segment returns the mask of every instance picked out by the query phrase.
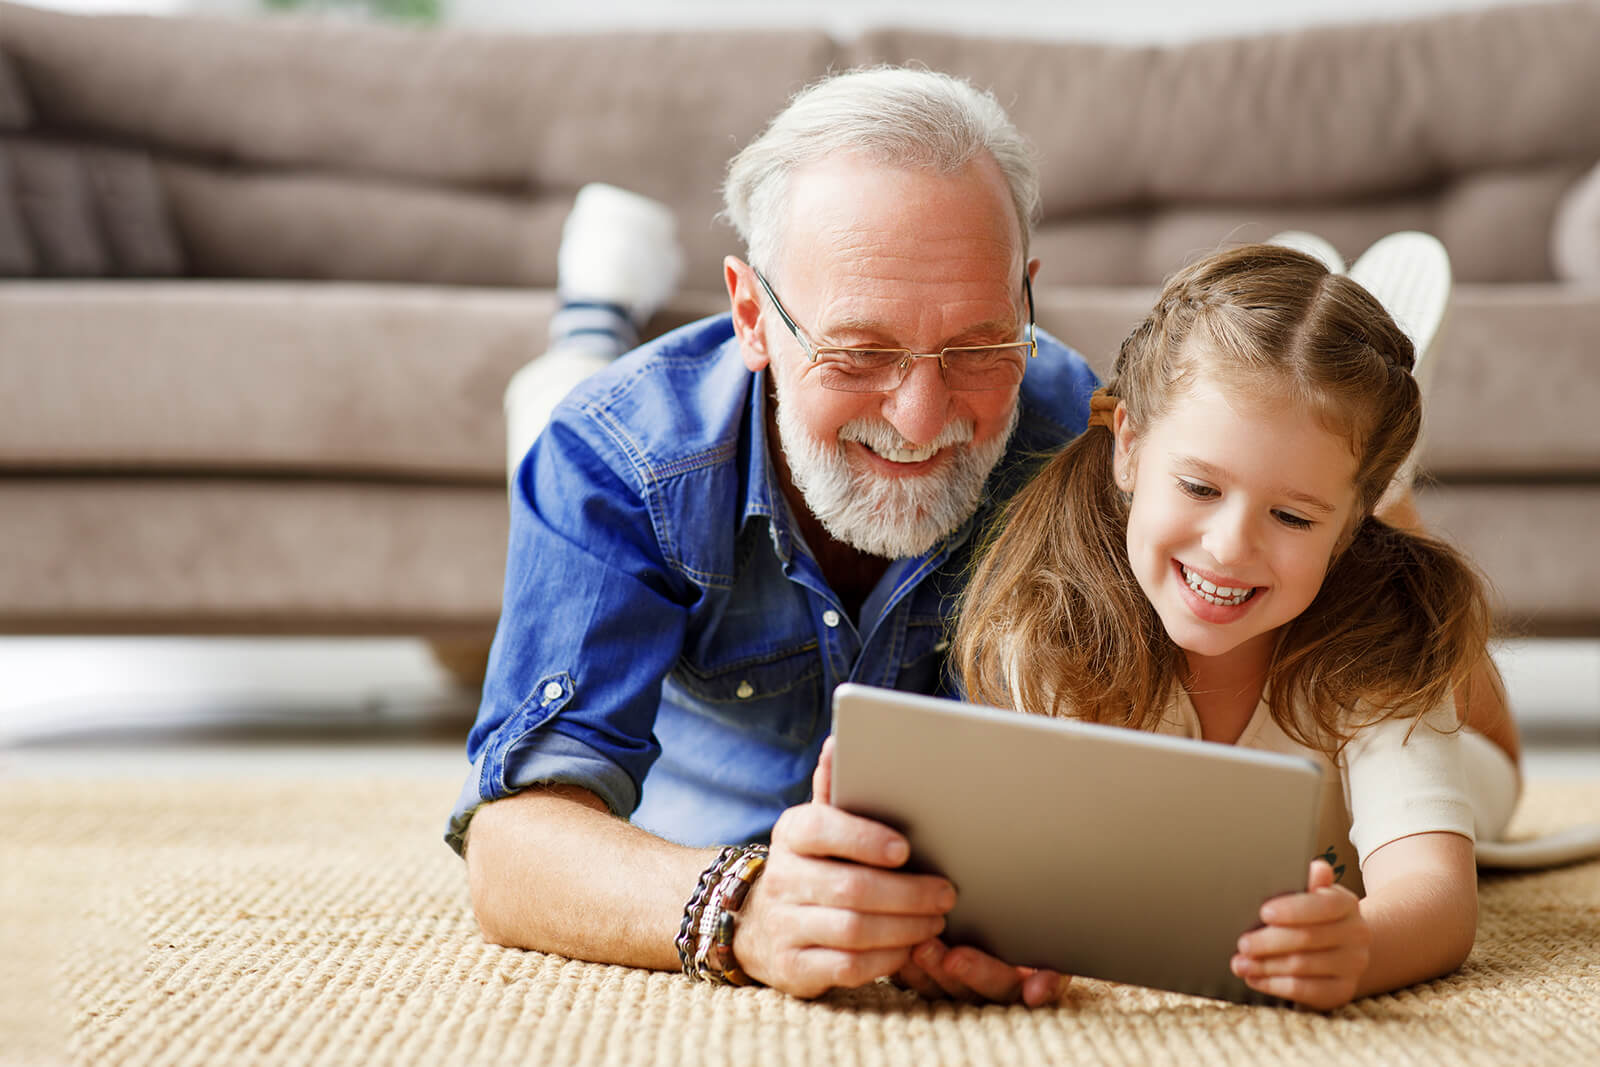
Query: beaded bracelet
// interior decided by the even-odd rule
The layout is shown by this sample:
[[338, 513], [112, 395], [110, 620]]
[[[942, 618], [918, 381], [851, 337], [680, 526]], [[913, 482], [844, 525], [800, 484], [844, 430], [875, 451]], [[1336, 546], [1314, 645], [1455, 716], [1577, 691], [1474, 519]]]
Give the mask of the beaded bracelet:
[[741, 850], [735, 846], [727, 846], [722, 849], [714, 861], [700, 875], [696, 889], [686, 905], [679, 932], [675, 942], [684, 974], [695, 978], [695, 959], [697, 954], [699, 928], [706, 903], [730, 863], [736, 859]]
[[742, 848], [738, 857], [728, 866], [710, 895], [699, 923], [695, 959], [694, 977], [717, 984], [748, 985], [752, 981], [738, 964], [732, 949], [736, 915], [742, 906], [751, 886], [764, 869], [768, 848], [760, 845]]
[[718, 909], [713, 923], [712, 948], [709, 955], [713, 981], [739, 986], [751, 984], [753, 980], [740, 967], [734, 955], [732, 944], [736, 926], [735, 918], [756, 878], [764, 871], [767, 849], [763, 846], [757, 846], [747, 852], [744, 863], [722, 883], [723, 891], [715, 897]]

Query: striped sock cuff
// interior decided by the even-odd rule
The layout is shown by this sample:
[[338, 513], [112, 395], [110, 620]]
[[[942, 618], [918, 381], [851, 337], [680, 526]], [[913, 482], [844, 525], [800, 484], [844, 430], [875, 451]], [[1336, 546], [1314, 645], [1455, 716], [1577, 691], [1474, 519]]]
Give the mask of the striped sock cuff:
[[639, 344], [638, 331], [625, 309], [620, 305], [590, 302], [572, 301], [564, 304], [551, 319], [549, 330], [550, 348], [580, 347], [593, 351], [603, 351], [615, 356], [630, 350]]

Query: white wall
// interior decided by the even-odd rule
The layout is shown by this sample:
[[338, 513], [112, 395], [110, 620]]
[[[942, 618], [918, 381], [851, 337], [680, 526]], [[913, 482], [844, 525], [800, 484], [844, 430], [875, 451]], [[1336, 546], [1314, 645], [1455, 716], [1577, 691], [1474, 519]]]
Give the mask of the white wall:
[[450, 0], [453, 22], [481, 26], [579, 29], [627, 26], [774, 26], [819, 25], [845, 36], [879, 24], [912, 25], [1003, 35], [1070, 37], [1127, 42], [1156, 43], [1329, 22], [1397, 17], [1534, 0], [1341, 0], [1336, 4], [1323, 0], [1141, 0], [985, 0], [798, 0], [788, 3], [751, 3], [747, 0], [489, 0]]
[[[844, 0], [797, 0], [761, 3], [748, 0], [443, 0], [453, 23], [481, 28], [586, 30], [632, 27], [820, 26], [846, 37], [877, 25], [908, 25], [1012, 36], [1069, 37], [1133, 43], [1164, 43], [1208, 36], [1231, 35], [1321, 23], [1407, 17], [1445, 11], [1535, 2], [1543, 0], [1341, 0], [1336, 4], [1324, 0], [1123, 0], [1109, 4], [1101, 0]], [[185, 11], [235, 15], [261, 9], [261, 0], [22, 0], [32, 5], [82, 13], [174, 12]]]

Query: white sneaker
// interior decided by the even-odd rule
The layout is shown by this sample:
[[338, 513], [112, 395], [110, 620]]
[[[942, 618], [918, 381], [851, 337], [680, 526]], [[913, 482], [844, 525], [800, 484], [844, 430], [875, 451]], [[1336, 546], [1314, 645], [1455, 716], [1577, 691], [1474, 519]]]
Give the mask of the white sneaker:
[[[1432, 371], [1436, 361], [1426, 358], [1449, 305], [1453, 277], [1448, 252], [1436, 237], [1419, 231], [1401, 231], [1383, 237], [1363, 252], [1351, 266], [1348, 274], [1379, 301], [1414, 345], [1413, 376], [1422, 394], [1426, 413]], [[1424, 442], [1421, 434], [1387, 491], [1389, 495], [1408, 490], [1415, 480]]]
[[592, 183], [581, 188], [564, 225], [558, 256], [558, 292], [564, 301], [610, 304], [623, 307], [639, 327], [674, 294], [682, 268], [682, 254], [676, 239], [676, 218], [665, 204], [611, 185]]
[[1414, 345], [1416, 362], [1413, 374], [1425, 395], [1427, 391], [1426, 375], [1432, 364], [1424, 359], [1443, 320], [1449, 302], [1453, 278], [1449, 257], [1444, 245], [1434, 236], [1418, 231], [1401, 231], [1382, 238], [1365, 251], [1350, 267], [1349, 276], [1369, 291], [1387, 310]]
[[1291, 230], [1281, 232], [1270, 238], [1267, 243], [1290, 248], [1302, 252], [1320, 260], [1332, 274], [1343, 274], [1346, 268], [1342, 256], [1332, 244], [1318, 235], [1303, 231]]
[[508, 488], [513, 482], [523, 457], [547, 424], [554, 408], [581, 382], [613, 362], [609, 356], [579, 347], [565, 347], [551, 350], [522, 367], [509, 382], [503, 400], [506, 424]]
[[1550, 867], [1600, 858], [1600, 824], [1585, 824], [1527, 840], [1509, 841], [1480, 841], [1475, 844], [1476, 861], [1481, 868], [1526, 869]]

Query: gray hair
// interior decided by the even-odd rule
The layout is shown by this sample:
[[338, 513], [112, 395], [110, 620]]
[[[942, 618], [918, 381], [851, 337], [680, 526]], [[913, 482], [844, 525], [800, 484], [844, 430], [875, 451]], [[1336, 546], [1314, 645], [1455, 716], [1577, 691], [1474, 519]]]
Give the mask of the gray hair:
[[1039, 179], [1032, 150], [993, 95], [953, 76], [926, 70], [887, 66], [849, 71], [827, 77], [798, 92], [762, 133], [731, 160], [723, 188], [726, 216], [738, 231], [752, 264], [770, 272], [778, 255], [790, 175], [805, 166], [834, 155], [855, 154], [887, 165], [954, 173], [985, 152], [996, 161], [1006, 180], [1017, 216], [1025, 258], [1033, 223], [1040, 213]]

